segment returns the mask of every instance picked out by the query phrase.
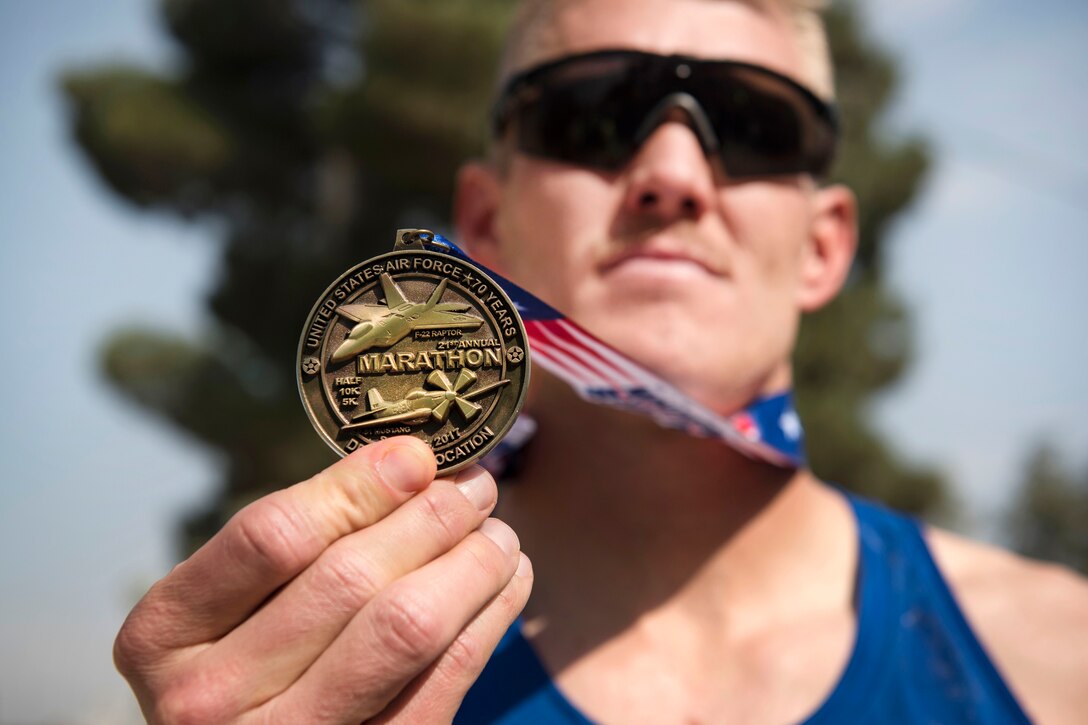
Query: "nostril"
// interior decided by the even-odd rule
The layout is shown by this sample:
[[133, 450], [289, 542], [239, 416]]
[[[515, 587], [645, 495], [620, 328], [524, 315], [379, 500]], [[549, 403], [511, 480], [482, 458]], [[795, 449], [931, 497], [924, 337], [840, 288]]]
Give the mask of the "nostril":
[[652, 192], [644, 192], [639, 198], [639, 205], [644, 208], [656, 205], [658, 198], [656, 193]]
[[697, 205], [695, 200], [689, 197], [684, 199], [682, 203], [682, 210], [687, 214], [694, 214], [697, 210]]

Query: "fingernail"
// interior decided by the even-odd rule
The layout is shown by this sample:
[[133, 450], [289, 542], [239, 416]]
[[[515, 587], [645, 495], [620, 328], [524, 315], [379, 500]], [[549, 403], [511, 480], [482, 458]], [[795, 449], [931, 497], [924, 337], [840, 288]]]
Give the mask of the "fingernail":
[[518, 551], [520, 547], [519, 541], [513, 530], [507, 525], [497, 519], [489, 518], [483, 522], [479, 528], [479, 531], [490, 539], [506, 553], [511, 556]]
[[419, 490], [427, 483], [426, 479], [429, 471], [428, 463], [414, 446], [401, 444], [393, 447], [377, 462], [376, 467], [380, 475], [389, 485], [404, 491], [413, 492]]
[[526, 577], [532, 575], [532, 566], [528, 557], [522, 552], [520, 555], [520, 559], [515, 574], [519, 577]]
[[480, 470], [477, 474], [456, 484], [457, 487], [468, 500], [480, 511], [487, 511], [494, 505], [497, 495], [495, 485], [491, 476], [485, 470]]

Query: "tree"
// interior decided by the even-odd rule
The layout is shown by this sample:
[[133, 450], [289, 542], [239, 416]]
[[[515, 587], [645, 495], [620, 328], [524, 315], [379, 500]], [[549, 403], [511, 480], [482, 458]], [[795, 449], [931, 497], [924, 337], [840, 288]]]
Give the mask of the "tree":
[[942, 480], [931, 470], [902, 463], [880, 438], [867, 418], [867, 401], [896, 382], [912, 359], [910, 318], [901, 301], [884, 285], [886, 233], [892, 222], [913, 200], [929, 166], [927, 147], [920, 138], [894, 139], [881, 132], [880, 118], [899, 82], [893, 59], [865, 39], [852, 4], [835, 4], [826, 19], [838, 83], [838, 97], [845, 133], [835, 177], [856, 191], [860, 209], [858, 254], [846, 289], [831, 305], [804, 320], [795, 357], [795, 377], [800, 415], [805, 422], [812, 467], [820, 476], [913, 513], [934, 512], [947, 504]]
[[1054, 449], [1047, 445], [1041, 445], [1029, 456], [1017, 502], [1010, 510], [1007, 523], [1011, 533], [1014, 548], [1030, 556], [1058, 562], [1088, 575], [1088, 469], [1075, 473], [1068, 468]]
[[[103, 367], [109, 380], [125, 395], [221, 453], [225, 472], [223, 490], [207, 509], [187, 518], [182, 549], [191, 551], [249, 499], [304, 477], [332, 459], [305, 419], [293, 383], [295, 349], [304, 316], [325, 286], [349, 265], [388, 248], [397, 226], [443, 226], [455, 169], [461, 160], [483, 149], [491, 84], [511, 3], [502, 0], [161, 0], [162, 19], [180, 51], [181, 66], [167, 74], [126, 66], [73, 70], [62, 77], [77, 143], [114, 192], [139, 207], [187, 218], [212, 219], [223, 236], [222, 268], [207, 303], [214, 325], [204, 338], [186, 341], [167, 331], [143, 328], [118, 331], [104, 344]], [[887, 139], [876, 131], [877, 118], [897, 84], [892, 61], [862, 38], [851, 7], [834, 9], [829, 20], [839, 73], [847, 139], [839, 176], [859, 190], [863, 208], [861, 253], [849, 289], [841, 300], [806, 323], [797, 351], [799, 403], [808, 423], [816, 472], [917, 512], [940, 502], [940, 484], [934, 475], [901, 465], [866, 424], [865, 402], [897, 379], [909, 356], [906, 313], [881, 285], [883, 231], [913, 197], [928, 164], [921, 142]]]

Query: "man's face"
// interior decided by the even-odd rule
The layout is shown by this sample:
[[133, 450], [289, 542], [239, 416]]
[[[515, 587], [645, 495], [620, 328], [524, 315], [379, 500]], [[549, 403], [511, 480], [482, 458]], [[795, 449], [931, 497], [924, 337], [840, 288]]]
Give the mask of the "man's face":
[[[810, 304], [811, 292], [803, 282], [811, 271], [811, 230], [818, 210], [814, 182], [802, 175], [732, 182], [717, 161], [706, 157], [685, 116], [675, 115], [657, 128], [623, 170], [608, 173], [512, 152], [497, 186], [490, 244], [477, 244], [474, 253], [617, 348], [703, 402], [725, 413], [736, 409], [758, 395], [789, 385], [789, 360], [801, 310]], [[804, 77], [801, 55], [787, 18], [761, 12], [744, 3], [715, 0], [594, 0], [566, 4], [557, 16], [554, 41], [522, 64], [605, 48], [629, 48], [659, 53], [742, 60], [762, 65], [797, 79]], [[470, 244], [474, 235], [461, 231]]]

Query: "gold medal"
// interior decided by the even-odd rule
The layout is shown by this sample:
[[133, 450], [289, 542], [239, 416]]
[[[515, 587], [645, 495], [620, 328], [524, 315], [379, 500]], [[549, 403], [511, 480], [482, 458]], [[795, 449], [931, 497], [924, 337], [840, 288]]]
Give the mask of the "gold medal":
[[320, 436], [342, 456], [369, 442], [397, 435], [412, 435], [426, 441], [435, 452], [440, 476], [470, 465], [493, 448], [512, 425], [524, 401], [530, 376], [526, 333], [516, 308], [500, 287], [480, 269], [459, 258], [425, 249], [421, 240], [434, 238], [430, 231], [410, 229], [398, 231], [394, 251], [362, 263], [344, 273], [321, 296], [307, 318], [299, 347], [297, 377], [304, 408]]

